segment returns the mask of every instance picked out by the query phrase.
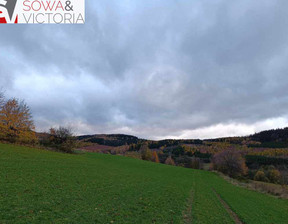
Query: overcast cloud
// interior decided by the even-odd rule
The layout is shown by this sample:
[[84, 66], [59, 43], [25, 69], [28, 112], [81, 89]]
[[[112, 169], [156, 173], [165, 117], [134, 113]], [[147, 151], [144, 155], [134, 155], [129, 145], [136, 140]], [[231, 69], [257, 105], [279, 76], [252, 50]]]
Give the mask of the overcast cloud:
[[7, 97], [24, 98], [32, 109], [38, 132], [45, 130], [51, 126], [71, 125], [78, 134], [111, 133], [123, 133], [151, 139], [170, 138], [208, 138], [212, 137], [246, 135], [265, 129], [288, 126], [288, 0], [243, 0], [239, 1], [217, 0], [102, 0], [96, 1], [86, 0], [86, 25], [0, 25], [0, 86], [4, 87]]

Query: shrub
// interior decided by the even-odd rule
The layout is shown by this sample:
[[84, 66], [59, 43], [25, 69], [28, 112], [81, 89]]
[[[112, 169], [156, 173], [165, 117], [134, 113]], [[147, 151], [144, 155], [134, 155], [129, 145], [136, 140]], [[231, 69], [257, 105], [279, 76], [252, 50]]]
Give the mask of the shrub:
[[280, 173], [277, 169], [273, 168], [271, 169], [269, 169], [267, 173], [267, 176], [271, 183], [276, 183], [274, 184], [280, 183], [281, 178], [281, 174]]
[[59, 127], [58, 129], [52, 128], [50, 130], [48, 142], [48, 145], [56, 148], [61, 151], [68, 153], [72, 153], [75, 148], [77, 147], [77, 143], [76, 139], [73, 134], [70, 128], [64, 127]]
[[141, 154], [138, 152], [133, 152], [129, 151], [125, 153], [126, 158], [127, 157], [130, 157], [136, 159], [142, 159]]
[[273, 166], [268, 166], [270, 167], [264, 166], [266, 167], [263, 167], [257, 171], [254, 177], [254, 180], [260, 181], [273, 183], [278, 184], [281, 182], [281, 173]]
[[254, 178], [254, 180], [259, 181], [268, 182], [269, 181], [265, 174], [265, 172], [261, 170], [258, 170], [255, 175]]
[[287, 199], [288, 197], [288, 190], [287, 186], [283, 185], [278, 185], [269, 183], [257, 182], [253, 182], [251, 186], [252, 186], [252, 188], [262, 192], [268, 193], [273, 195], [282, 197]]
[[77, 144], [75, 138], [68, 138], [67, 140], [62, 143], [59, 147], [60, 150], [67, 153], [73, 153], [74, 149], [75, 149]]
[[238, 177], [242, 175], [246, 175], [248, 170], [248, 169], [245, 163], [245, 160], [238, 151], [234, 150], [228, 150], [220, 152], [214, 155], [212, 163], [213, 165], [213, 169], [217, 170], [232, 177]]
[[169, 156], [165, 161], [166, 166], [167, 165], [170, 165], [175, 166], [175, 163], [171, 156]]

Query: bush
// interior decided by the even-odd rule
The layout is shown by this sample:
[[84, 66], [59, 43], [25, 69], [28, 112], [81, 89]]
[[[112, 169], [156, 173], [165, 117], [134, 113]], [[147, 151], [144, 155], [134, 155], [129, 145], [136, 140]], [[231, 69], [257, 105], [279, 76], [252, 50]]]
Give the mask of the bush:
[[125, 156], [128, 157], [136, 159], [142, 159], [141, 154], [138, 152], [133, 152], [129, 151], [125, 153]]
[[264, 167], [263, 167], [257, 171], [254, 177], [254, 180], [260, 181], [273, 183], [275, 184], [279, 184], [281, 181], [281, 173], [273, 166], [266, 167], [268, 166]]
[[281, 179], [281, 175], [279, 171], [276, 169], [270, 169], [267, 174], [267, 176], [271, 183], [279, 184]]
[[170, 165], [175, 166], [175, 163], [171, 156], [169, 156], [165, 161], [166, 166], [167, 165]]
[[238, 151], [234, 150], [228, 150], [215, 154], [212, 161], [213, 167], [213, 169], [217, 170], [232, 177], [239, 177], [247, 174], [248, 168], [246, 167], [245, 160]]
[[265, 174], [265, 172], [261, 170], [258, 170], [255, 175], [254, 178], [255, 181], [259, 181], [268, 182], [269, 181]]
[[73, 134], [70, 128], [62, 127], [57, 128], [59, 129], [51, 128], [50, 130], [48, 142], [48, 146], [50, 146], [56, 148], [61, 151], [68, 153], [72, 153], [75, 148], [77, 147], [77, 143], [76, 139]]

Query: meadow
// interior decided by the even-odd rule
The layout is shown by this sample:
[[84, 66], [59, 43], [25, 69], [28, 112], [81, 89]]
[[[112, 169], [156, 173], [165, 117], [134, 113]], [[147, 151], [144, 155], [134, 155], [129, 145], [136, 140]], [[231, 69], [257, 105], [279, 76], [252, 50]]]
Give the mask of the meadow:
[[92, 153], [66, 154], [35, 149], [26, 147], [0, 144], [0, 223], [126, 223], [192, 223], [223, 224], [227, 223], [284, 224], [288, 223], [288, 201], [232, 185], [216, 174], [211, 172], [176, 167], [144, 161], [126, 157]]

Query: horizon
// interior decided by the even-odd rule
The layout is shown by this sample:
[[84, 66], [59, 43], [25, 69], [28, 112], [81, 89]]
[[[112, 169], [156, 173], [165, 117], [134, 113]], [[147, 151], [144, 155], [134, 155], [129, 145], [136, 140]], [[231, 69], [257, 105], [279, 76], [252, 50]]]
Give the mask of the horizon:
[[[173, 138], [163, 139], [149, 139], [143, 138], [139, 136], [132, 135], [120, 133], [96, 133], [92, 134], [76, 135], [76, 137], [88, 136], [92, 136], [111, 135], [124, 135], [139, 138], [137, 139], [152, 141], [172, 140], [203, 140], [201, 141], [210, 140], [215, 140], [225, 138], [243, 138], [248, 137], [252, 135], [260, 133], [265, 131], [280, 130], [288, 128], [288, 127], [285, 127], [281, 128], [276, 128], [268, 129], [253, 133], [248, 135], [236, 136], [227, 136], [211, 138], [188, 138], [182, 139], [178, 138], [174, 139]], [[46, 132], [42, 132], [43, 134], [44, 133]], [[39, 132], [38, 133], [42, 134]]]
[[90, 133], [122, 133], [152, 140], [167, 139], [205, 139], [225, 137], [245, 136], [269, 129], [283, 128], [288, 126], [287, 76], [288, 38], [286, 1], [248, 1], [234, 2], [217, 0], [212, 3], [208, 0], [200, 1], [137, 1], [127, 0], [119, 2], [115, 0], [109, 1], [100, 0], [96, 2], [87, 1], [85, 25], [51, 25], [47, 26], [13, 25], [1, 25], [0, 46], [0, 85], [3, 89], [7, 98], [14, 97], [24, 99], [31, 108], [37, 132], [48, 131], [50, 127], [70, 126], [78, 136]]

